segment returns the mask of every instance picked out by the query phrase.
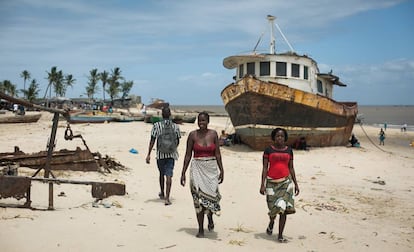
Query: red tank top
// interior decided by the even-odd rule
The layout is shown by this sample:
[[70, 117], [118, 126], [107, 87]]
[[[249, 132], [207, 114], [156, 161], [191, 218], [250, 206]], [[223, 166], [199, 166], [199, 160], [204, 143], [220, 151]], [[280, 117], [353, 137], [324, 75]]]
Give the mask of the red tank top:
[[197, 143], [194, 143], [193, 149], [194, 153], [194, 158], [203, 157], [214, 157], [215, 155], [215, 153], [216, 145], [213, 143], [207, 146], [202, 146]]

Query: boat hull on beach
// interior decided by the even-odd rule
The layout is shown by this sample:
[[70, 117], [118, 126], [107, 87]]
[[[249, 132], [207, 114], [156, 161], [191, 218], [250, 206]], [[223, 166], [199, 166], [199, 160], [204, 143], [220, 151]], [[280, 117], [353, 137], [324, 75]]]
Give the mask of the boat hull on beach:
[[114, 121], [114, 117], [106, 116], [70, 116], [68, 120], [67, 121], [72, 124], [91, 123], [101, 123], [110, 122]]
[[[272, 29], [270, 53], [259, 53], [254, 52], [248, 54], [229, 56], [222, 61], [225, 68], [236, 69], [236, 73], [233, 77], [234, 82], [225, 87], [220, 93], [226, 110], [230, 117], [236, 133], [245, 144], [256, 150], [262, 150], [272, 143], [271, 131], [277, 127], [285, 128], [289, 135], [287, 144], [292, 145], [304, 137], [308, 146], [321, 147], [347, 145], [352, 132], [358, 109], [356, 102], [338, 102], [333, 99], [333, 86], [347, 86], [331, 71], [327, 73], [320, 73], [316, 61], [306, 55], [300, 55], [291, 50], [284, 53], [276, 53]], [[272, 28], [273, 26], [274, 16], [267, 16]]]
[[40, 119], [41, 115], [40, 113], [33, 114], [29, 114], [27, 113], [24, 115], [20, 115], [14, 114], [10, 115], [6, 114], [0, 116], [0, 123], [4, 124], [5, 123], [32, 123], [36, 122]]
[[287, 129], [289, 134], [288, 145], [292, 145], [295, 141], [301, 137], [305, 137], [308, 145], [322, 147], [327, 146], [346, 145], [351, 135], [357, 111], [357, 107], [356, 103], [340, 103], [326, 97], [306, 92], [275, 83], [261, 81], [251, 76], [249, 76], [229, 85], [222, 91], [221, 95], [225, 105], [225, 108], [229, 115], [236, 132], [244, 143], [256, 150], [262, 150], [267, 146], [272, 143], [270, 136], [271, 131], [278, 126]]

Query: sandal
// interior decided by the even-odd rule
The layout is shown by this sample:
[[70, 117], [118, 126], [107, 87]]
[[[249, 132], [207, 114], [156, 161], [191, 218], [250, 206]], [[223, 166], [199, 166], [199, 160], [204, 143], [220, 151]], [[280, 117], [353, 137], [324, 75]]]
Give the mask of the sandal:
[[282, 237], [279, 237], [278, 240], [280, 243], [287, 243], [288, 241], [288, 240]]
[[274, 222], [270, 222], [266, 230], [266, 232], [268, 235], [272, 235], [273, 228], [274, 224]]

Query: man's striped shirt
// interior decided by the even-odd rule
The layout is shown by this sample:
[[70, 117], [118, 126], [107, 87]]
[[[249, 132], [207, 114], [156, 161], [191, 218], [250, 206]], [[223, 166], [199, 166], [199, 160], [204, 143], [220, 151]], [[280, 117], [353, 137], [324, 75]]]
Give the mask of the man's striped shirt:
[[[179, 140], [181, 137], [179, 126], [174, 123], [169, 119], [164, 119], [160, 121], [155, 123], [154, 122], [151, 133], [151, 138], [156, 139], [158, 139], [158, 137], [161, 134], [162, 130], [166, 124], [172, 124], [172, 126]], [[178, 152], [176, 151], [173, 153], [164, 153], [160, 152], [157, 147], [156, 155], [156, 159], [160, 159], [173, 158], [178, 161]]]

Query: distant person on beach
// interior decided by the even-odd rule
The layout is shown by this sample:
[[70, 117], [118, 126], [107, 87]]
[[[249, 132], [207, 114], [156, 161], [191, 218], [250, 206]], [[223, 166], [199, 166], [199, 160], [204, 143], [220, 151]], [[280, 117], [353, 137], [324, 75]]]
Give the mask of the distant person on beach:
[[384, 131], [388, 130], [387, 129], [387, 122], [385, 122], [384, 125]]
[[165, 200], [165, 205], [171, 205], [170, 196], [173, 172], [175, 160], [178, 160], [178, 156], [177, 147], [179, 143], [179, 139], [181, 138], [179, 126], [174, 123], [170, 120], [171, 112], [169, 108], [162, 108], [162, 115], [163, 119], [161, 121], [154, 123], [151, 132], [151, 138], [149, 144], [148, 153], [146, 159], [146, 163], [149, 164], [150, 162], [150, 156], [151, 152], [156, 140], [157, 140], [157, 147], [156, 154], [157, 166], [159, 170], [159, 178], [160, 190], [159, 197]]
[[141, 112], [145, 117], [147, 110], [146, 112], [146, 108], [145, 104], [142, 104], [141, 111]]
[[407, 124], [405, 123], [404, 123], [401, 128], [401, 132], [406, 132], [407, 128]]
[[296, 178], [293, 162], [293, 151], [286, 143], [288, 136], [287, 131], [282, 128], [276, 128], [271, 133], [271, 139], [273, 140], [273, 144], [265, 148], [263, 155], [263, 166], [261, 179], [260, 194], [265, 195], [269, 211], [268, 213], [270, 220], [266, 232], [268, 235], [272, 235], [274, 225], [274, 221], [277, 215], [279, 215], [278, 242], [287, 242], [283, 235], [284, 228], [286, 223], [287, 215], [295, 213], [294, 202], [294, 196], [299, 194], [299, 187]]
[[212, 231], [214, 228], [213, 214], [220, 215], [220, 203], [221, 197], [218, 185], [222, 183], [224, 178], [224, 173], [219, 145], [218, 135], [216, 131], [208, 128], [209, 116], [208, 112], [201, 112], [198, 116], [198, 125], [199, 129], [190, 132], [187, 142], [181, 178], [181, 185], [185, 187], [186, 179], [186, 172], [191, 160], [190, 175], [190, 188], [196, 213], [198, 225], [198, 232], [196, 236], [199, 238], [204, 237], [204, 216], [206, 213], [208, 220], [208, 230]]
[[385, 133], [383, 129], [381, 128], [380, 132], [379, 133], [379, 141], [380, 139], [379, 145], [385, 145], [385, 141], [384, 143], [385, 137]]
[[360, 144], [358, 140], [354, 134], [352, 134], [351, 137], [352, 138], [348, 141], [350, 142], [352, 147], [360, 147]]

